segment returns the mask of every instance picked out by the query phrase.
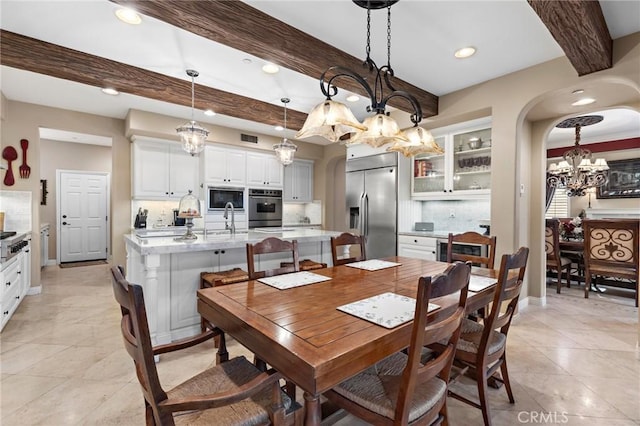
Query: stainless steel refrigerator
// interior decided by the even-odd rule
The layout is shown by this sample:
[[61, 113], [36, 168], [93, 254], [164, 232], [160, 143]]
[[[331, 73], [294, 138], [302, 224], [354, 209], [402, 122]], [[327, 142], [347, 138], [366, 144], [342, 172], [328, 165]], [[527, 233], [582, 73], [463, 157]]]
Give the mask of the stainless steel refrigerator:
[[347, 160], [346, 165], [346, 213], [350, 232], [366, 236], [366, 254], [368, 259], [372, 259], [393, 256], [397, 254], [397, 208], [398, 162], [397, 153], [385, 153], [376, 155]]

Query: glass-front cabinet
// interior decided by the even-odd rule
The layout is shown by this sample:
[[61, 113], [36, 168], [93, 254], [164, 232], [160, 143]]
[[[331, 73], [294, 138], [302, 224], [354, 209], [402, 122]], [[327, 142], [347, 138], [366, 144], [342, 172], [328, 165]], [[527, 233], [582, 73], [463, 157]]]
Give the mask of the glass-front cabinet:
[[490, 193], [491, 175], [491, 118], [484, 118], [465, 123], [432, 130], [436, 143], [444, 149], [445, 153], [441, 155], [422, 154], [414, 157], [412, 163], [413, 170], [412, 179], [412, 198], [417, 199], [445, 199], [478, 198], [488, 197]]

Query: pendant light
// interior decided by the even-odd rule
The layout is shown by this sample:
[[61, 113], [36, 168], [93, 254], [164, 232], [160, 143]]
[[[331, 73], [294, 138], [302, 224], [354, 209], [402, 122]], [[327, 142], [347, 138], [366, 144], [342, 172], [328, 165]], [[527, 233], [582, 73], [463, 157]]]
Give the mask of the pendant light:
[[198, 155], [204, 148], [209, 131], [202, 127], [194, 119], [194, 103], [195, 85], [194, 80], [199, 74], [197, 70], [187, 69], [186, 74], [191, 77], [192, 86], [191, 95], [191, 121], [175, 129], [180, 136], [183, 149], [193, 156]]
[[[285, 166], [290, 164], [293, 162], [295, 151], [297, 151], [297, 146], [289, 141], [288, 140], [285, 135], [281, 143], [273, 145], [273, 148], [279, 161]], [[281, 101], [284, 105], [284, 127], [283, 131], [287, 131], [287, 105], [291, 100], [288, 98], [281, 98]]]

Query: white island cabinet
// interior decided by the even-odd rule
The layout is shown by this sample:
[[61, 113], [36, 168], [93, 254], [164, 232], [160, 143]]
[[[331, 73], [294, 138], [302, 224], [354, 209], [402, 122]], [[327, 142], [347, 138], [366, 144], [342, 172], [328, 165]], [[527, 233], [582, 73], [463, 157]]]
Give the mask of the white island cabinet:
[[[197, 298], [196, 293], [199, 287], [200, 272], [223, 270], [240, 267], [246, 271], [246, 244], [260, 241], [271, 236], [286, 240], [298, 240], [300, 259], [309, 259], [331, 265], [331, 252], [330, 237], [340, 235], [336, 232], [307, 229], [294, 230], [274, 233], [272, 229], [268, 232], [250, 231], [234, 235], [216, 233], [205, 235], [199, 233], [197, 241], [188, 243], [175, 241], [173, 237], [140, 237], [134, 234], [125, 235], [127, 258], [126, 277], [129, 282], [143, 286], [150, 331], [154, 344], [162, 344], [197, 334], [200, 328], [200, 317], [197, 311]], [[269, 259], [256, 257], [256, 269], [265, 269], [273, 267], [285, 258], [277, 259], [268, 254]]]

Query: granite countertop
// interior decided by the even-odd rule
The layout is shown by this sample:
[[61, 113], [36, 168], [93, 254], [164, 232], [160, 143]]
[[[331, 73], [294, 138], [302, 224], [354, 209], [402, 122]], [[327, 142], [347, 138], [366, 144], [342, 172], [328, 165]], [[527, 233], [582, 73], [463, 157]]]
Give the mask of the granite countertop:
[[415, 236], [426, 237], [446, 239], [448, 238], [449, 231], [439, 231], [435, 230], [437, 231], [411, 231], [399, 232], [398, 235]]
[[323, 226], [321, 224], [309, 223], [301, 223], [297, 222], [295, 223], [289, 223], [283, 224], [283, 227], [319, 227]]
[[[133, 233], [125, 235], [125, 244], [143, 255], [152, 254], [162, 254], [181, 253], [193, 251], [204, 251], [221, 249], [242, 248], [248, 243], [254, 243], [269, 237], [275, 237], [286, 240], [296, 240], [300, 242], [314, 242], [329, 241], [332, 236], [339, 236], [340, 232], [306, 229], [266, 228], [262, 230], [237, 231], [235, 235], [230, 235], [229, 231], [210, 231], [206, 233], [199, 231], [193, 231], [199, 238], [188, 242], [175, 240], [176, 234], [169, 236], [164, 235], [158, 236], [152, 236], [153, 232], [148, 233], [148, 236], [142, 237]], [[178, 232], [178, 236], [183, 234]]]

